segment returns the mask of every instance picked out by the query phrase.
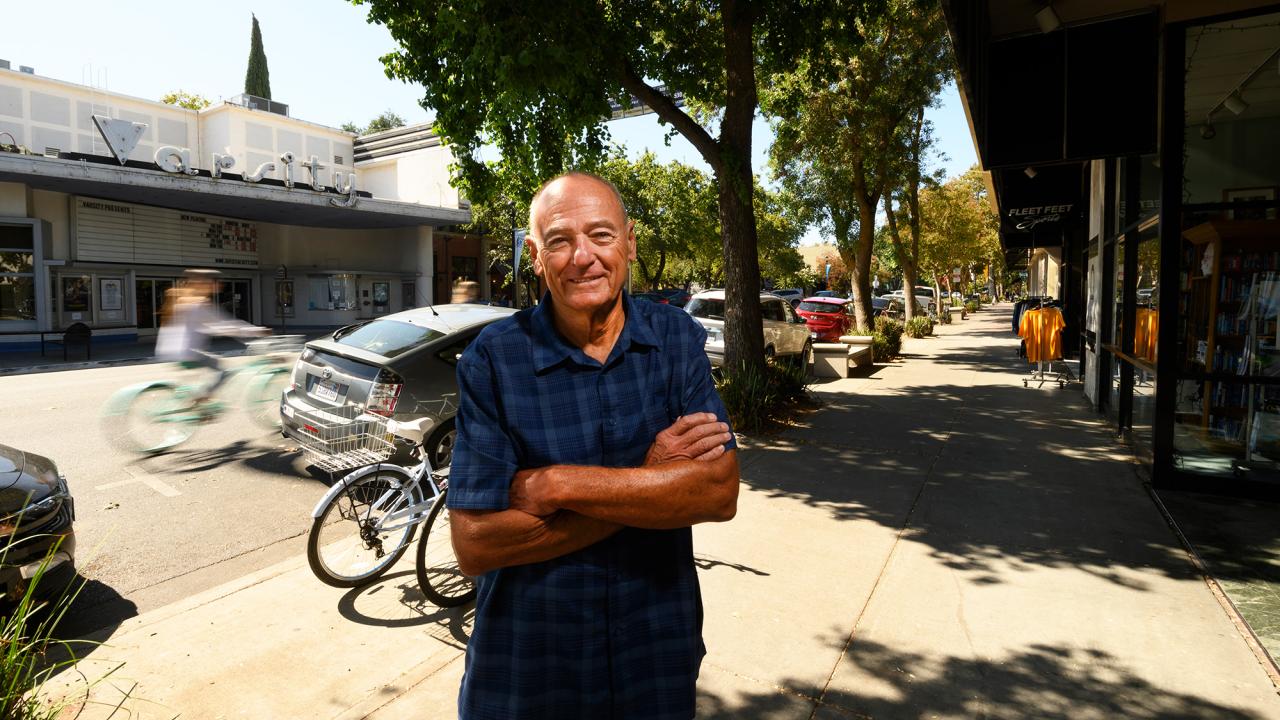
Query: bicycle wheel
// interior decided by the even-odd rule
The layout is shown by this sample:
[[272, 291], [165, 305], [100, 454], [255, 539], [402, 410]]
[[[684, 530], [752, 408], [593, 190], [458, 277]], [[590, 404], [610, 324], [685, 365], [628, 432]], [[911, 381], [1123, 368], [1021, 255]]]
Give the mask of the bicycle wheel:
[[283, 367], [271, 367], [263, 370], [254, 375], [250, 382], [245, 399], [246, 411], [254, 422], [268, 430], [277, 430], [281, 427], [280, 410], [283, 392], [290, 379], [290, 371]]
[[421, 492], [416, 486], [407, 492], [408, 477], [399, 471], [379, 471], [355, 480], [334, 496], [313, 523], [308, 539], [307, 554], [310, 567], [319, 580], [331, 586], [349, 588], [369, 583], [383, 574], [405, 553], [422, 518], [405, 517], [386, 520], [387, 530], [382, 529], [383, 521], [391, 514], [421, 504]]
[[477, 590], [474, 580], [461, 572], [452, 546], [448, 511], [446, 505], [446, 488], [434, 502], [426, 520], [418, 546], [416, 567], [420, 588], [429, 601], [441, 607], [454, 607], [466, 604], [475, 598]]
[[158, 383], [137, 391], [132, 397], [111, 401], [122, 406], [116, 411], [109, 411], [103, 418], [104, 430], [116, 445], [133, 452], [148, 454], [158, 453], [176, 446], [187, 440], [195, 432], [199, 418], [185, 389], [169, 383]]

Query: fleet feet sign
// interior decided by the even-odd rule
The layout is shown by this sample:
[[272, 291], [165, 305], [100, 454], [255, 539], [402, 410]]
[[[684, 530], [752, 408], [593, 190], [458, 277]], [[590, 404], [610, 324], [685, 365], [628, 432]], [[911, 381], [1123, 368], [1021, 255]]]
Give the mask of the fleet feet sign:
[[[290, 151], [279, 155], [279, 161], [263, 162], [250, 171], [241, 173], [241, 181], [249, 183], [258, 183], [279, 169], [282, 174], [284, 187], [291, 189], [302, 185], [314, 192], [340, 195], [329, 199], [330, 204], [342, 207], [354, 207], [358, 201], [355, 173], [346, 173], [334, 170], [330, 174], [330, 183], [326, 186], [323, 175], [324, 167], [317, 156], [313, 155], [301, 162]], [[109, 148], [120, 164], [124, 165], [147, 128], [148, 124], [94, 115], [93, 122]], [[158, 169], [173, 174], [197, 175], [200, 171], [194, 162], [189, 148], [166, 145], [156, 149], [153, 159]], [[214, 152], [211, 156], [210, 177], [216, 180], [224, 178], [235, 166], [236, 160], [233, 155]]]

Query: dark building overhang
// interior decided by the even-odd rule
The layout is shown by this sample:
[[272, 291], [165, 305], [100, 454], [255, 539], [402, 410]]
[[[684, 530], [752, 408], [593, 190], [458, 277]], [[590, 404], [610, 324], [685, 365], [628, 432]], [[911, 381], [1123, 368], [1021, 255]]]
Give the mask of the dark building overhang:
[[1006, 249], [1062, 245], [1062, 236], [1083, 221], [1086, 196], [1084, 181], [1086, 164], [1079, 162], [1040, 166], [1031, 174], [1023, 170], [997, 169], [991, 171], [993, 188], [996, 194], [1002, 244]]

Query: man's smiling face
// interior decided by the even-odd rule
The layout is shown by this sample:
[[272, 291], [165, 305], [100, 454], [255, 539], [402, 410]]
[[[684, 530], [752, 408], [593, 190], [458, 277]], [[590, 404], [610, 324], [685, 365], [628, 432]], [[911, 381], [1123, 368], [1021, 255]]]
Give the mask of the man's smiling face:
[[611, 307], [617, 300], [626, 280], [629, 262], [636, 258], [634, 229], [614, 192], [597, 178], [581, 175], [570, 175], [558, 179], [546, 186], [534, 202], [528, 245], [535, 270], [546, 282], [559, 311], [591, 315]]

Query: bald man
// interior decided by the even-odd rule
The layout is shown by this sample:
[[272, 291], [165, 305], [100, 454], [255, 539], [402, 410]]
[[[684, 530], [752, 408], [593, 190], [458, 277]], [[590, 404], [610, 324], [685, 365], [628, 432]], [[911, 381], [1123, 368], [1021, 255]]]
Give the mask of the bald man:
[[458, 432], [448, 492], [453, 543], [463, 571], [478, 578], [479, 593], [459, 701], [459, 716], [465, 720], [605, 718], [688, 719], [695, 714], [695, 688], [702, 656], [702, 606], [693, 557], [691, 525], [731, 519], [735, 515], [739, 479], [735, 443], [704, 352], [705, 330], [681, 310], [667, 305], [633, 302], [624, 289], [629, 263], [636, 258], [635, 233], [616, 187], [588, 173], [571, 173], [547, 182], [532, 200], [527, 245], [534, 268], [549, 288], [539, 305], [487, 327], [460, 358]]

